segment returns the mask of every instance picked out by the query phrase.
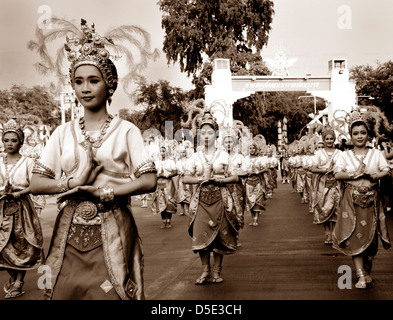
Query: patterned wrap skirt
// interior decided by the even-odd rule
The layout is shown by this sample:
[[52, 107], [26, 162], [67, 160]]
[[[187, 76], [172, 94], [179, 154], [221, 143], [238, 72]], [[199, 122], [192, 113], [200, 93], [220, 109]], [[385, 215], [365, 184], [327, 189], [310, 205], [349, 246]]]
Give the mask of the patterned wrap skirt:
[[143, 252], [142, 243], [127, 199], [122, 199], [103, 207], [92, 200], [86, 199], [84, 200], [69, 200], [63, 203], [59, 211], [55, 225], [47, 258], [45, 264], [50, 267], [51, 272], [50, 285], [47, 289], [45, 295], [45, 299], [60, 300], [144, 300], [143, 275]]
[[152, 210], [152, 214], [159, 214], [165, 211], [175, 213], [177, 210], [177, 199], [175, 185], [172, 178], [168, 178], [160, 177], [157, 181], [157, 188], [153, 195]]
[[391, 247], [384, 211], [380, 199], [378, 187], [358, 187], [345, 183], [343, 195], [337, 214], [337, 222], [333, 234], [333, 248], [347, 255], [352, 256], [361, 254], [367, 250], [375, 241], [375, 237], [379, 236], [385, 249], [387, 249]]
[[180, 204], [189, 204], [191, 199], [192, 191], [191, 192], [191, 187], [189, 184], [185, 184], [183, 181], [183, 176], [180, 176], [178, 180], [177, 198], [177, 202]]
[[325, 174], [317, 174], [314, 183], [313, 182], [314, 190], [312, 193], [312, 208], [314, 213], [314, 217], [313, 224], [322, 224], [326, 222], [336, 222], [337, 218], [336, 211], [339, 205], [341, 196], [341, 184], [336, 180], [332, 174], [327, 175]]
[[38, 268], [44, 262], [43, 245], [43, 237], [40, 222], [33, 203], [28, 195], [22, 195], [20, 199], [16, 200], [10, 200], [4, 199], [0, 201], [0, 269], [29, 270]]
[[250, 214], [251, 210], [256, 211], [263, 211], [264, 209], [263, 202], [265, 199], [264, 181], [261, 179], [261, 175], [255, 174], [248, 177], [245, 181], [245, 213]]
[[[216, 252], [222, 254], [230, 254], [235, 252], [237, 248], [237, 235], [240, 227], [233, 204], [229, 209], [227, 205], [227, 199], [224, 198], [220, 187], [214, 184], [207, 184], [198, 189], [198, 194], [194, 196], [194, 201], [198, 201], [195, 213], [193, 214], [189, 228], [189, 233], [192, 238], [192, 250], [196, 253], [201, 250], [206, 250]], [[225, 197], [232, 197], [228, 192]], [[193, 207], [191, 203], [191, 213]]]

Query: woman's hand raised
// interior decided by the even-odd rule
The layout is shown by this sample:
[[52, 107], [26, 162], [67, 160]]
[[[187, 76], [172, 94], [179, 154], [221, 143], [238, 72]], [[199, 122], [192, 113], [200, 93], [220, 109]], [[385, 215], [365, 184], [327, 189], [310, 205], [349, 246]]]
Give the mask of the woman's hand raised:
[[84, 148], [86, 151], [87, 158], [87, 162], [83, 170], [79, 176], [77, 177], [73, 177], [69, 182], [69, 188], [71, 189], [79, 186], [92, 185], [96, 178], [103, 168], [103, 166], [98, 164], [94, 159], [94, 156], [91, 144], [89, 143], [85, 143]]

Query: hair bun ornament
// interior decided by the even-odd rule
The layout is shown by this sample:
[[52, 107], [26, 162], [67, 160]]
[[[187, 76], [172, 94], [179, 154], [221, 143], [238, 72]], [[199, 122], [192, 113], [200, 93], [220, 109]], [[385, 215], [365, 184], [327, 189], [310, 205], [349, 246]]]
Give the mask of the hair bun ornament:
[[213, 116], [209, 111], [205, 111], [203, 115], [200, 117], [199, 124], [200, 129], [204, 124], [208, 124], [212, 126], [216, 132], [217, 131], [219, 130], [219, 127], [216, 121]]
[[325, 136], [329, 134], [333, 136], [334, 140], [336, 137], [336, 136], [334, 128], [329, 124], [327, 124], [327, 125], [323, 127], [321, 134], [323, 140], [325, 137]]
[[351, 112], [349, 116], [349, 128], [352, 129], [352, 126], [356, 123], [360, 122], [364, 124], [368, 129], [369, 127], [366, 121], [363, 116], [359, 111], [355, 110]]
[[234, 141], [237, 141], [238, 137], [238, 132], [237, 130], [230, 127], [224, 127], [220, 129], [220, 135], [222, 138], [223, 139], [227, 137], [231, 137]]
[[114, 45], [113, 41], [109, 38], [100, 36], [95, 30], [95, 25], [88, 26], [86, 20], [81, 19], [81, 38], [71, 39], [67, 36], [64, 47], [67, 52], [67, 59], [72, 63], [69, 70], [72, 88], [74, 88], [75, 69], [82, 65], [95, 65], [100, 71], [106, 84], [111, 90], [110, 96], [117, 89], [118, 77], [116, 67], [110, 59], [110, 53], [105, 47], [105, 42]]

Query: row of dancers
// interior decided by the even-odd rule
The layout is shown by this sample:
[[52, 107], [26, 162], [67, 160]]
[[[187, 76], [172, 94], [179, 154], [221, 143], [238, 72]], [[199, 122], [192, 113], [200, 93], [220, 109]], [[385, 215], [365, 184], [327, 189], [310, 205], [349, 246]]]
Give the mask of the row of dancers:
[[[250, 226], [259, 226], [258, 217], [265, 208], [264, 202], [273, 197], [274, 188], [277, 188], [278, 172], [280, 168], [280, 156], [275, 151], [275, 147], [260, 148], [257, 141], [251, 142], [248, 153], [243, 154], [238, 145], [239, 140], [235, 132], [228, 130], [223, 133], [221, 151], [228, 153], [228, 163], [224, 164], [225, 175], [238, 175], [242, 183], [242, 188], [239, 192], [241, 199], [241, 206], [245, 214], [251, 214], [253, 218]], [[152, 201], [151, 209], [153, 214], [161, 215], [162, 221], [160, 228], [165, 229], [172, 228], [172, 215], [177, 213], [179, 204], [180, 208], [179, 216], [189, 216], [189, 207], [192, 196], [195, 192], [195, 185], [184, 183], [184, 175], [195, 175], [195, 158], [198, 153], [189, 147], [189, 143], [180, 144], [173, 156], [171, 146], [163, 141], [159, 147], [160, 153], [155, 155], [155, 163], [158, 173], [158, 181], [157, 190], [151, 195]], [[140, 196], [142, 207], [147, 207], [147, 195]], [[207, 177], [212, 173], [205, 171]], [[202, 147], [197, 147], [198, 151]]]
[[[325, 239], [324, 243], [345, 254], [352, 257], [359, 280], [355, 286], [359, 288], [366, 288], [372, 281], [371, 274], [372, 262], [377, 252], [379, 238], [385, 248], [389, 248], [390, 244], [385, 217], [390, 208], [390, 200], [389, 190], [392, 190], [391, 160], [393, 156], [388, 150], [386, 143], [382, 151], [378, 147], [369, 145], [371, 133], [367, 122], [359, 112], [353, 112], [349, 125], [351, 142], [346, 149], [341, 150], [335, 145], [336, 137], [335, 130], [327, 125], [319, 135], [306, 135], [289, 146], [287, 154], [280, 160], [273, 154], [264, 154], [258, 141], [253, 140], [250, 144], [248, 155], [242, 154], [236, 146], [238, 140], [233, 133], [223, 133], [222, 139], [224, 148], [213, 147], [214, 152], [209, 153], [207, 146], [199, 147], [189, 158], [181, 157], [178, 161], [168, 158], [168, 148], [161, 146], [161, 159], [155, 162], [158, 172], [158, 188], [153, 197], [152, 211], [161, 214], [163, 221], [162, 229], [170, 227], [170, 216], [176, 211], [176, 207], [179, 202], [185, 213], [191, 217], [189, 232], [197, 244], [193, 245], [193, 250], [201, 255], [203, 271], [195, 284], [204, 284], [211, 275], [205, 255], [201, 254], [201, 249], [220, 253], [220, 257], [216, 263], [221, 267], [223, 254], [234, 251], [238, 244], [238, 232], [244, 225], [244, 214], [251, 214], [253, 219], [250, 225], [258, 227], [258, 217], [265, 208], [263, 202], [272, 197], [273, 191], [277, 186], [277, 171], [281, 170], [282, 183], [292, 183], [293, 192], [300, 194], [300, 203], [307, 204], [308, 212], [313, 215], [313, 223], [324, 226]], [[233, 228], [233, 243], [221, 231], [229, 228], [218, 223], [217, 212], [221, 211], [211, 205], [214, 201], [214, 187], [207, 188], [203, 193], [203, 183], [207, 186], [218, 185], [221, 192], [217, 198], [224, 202], [225, 209], [234, 208], [235, 224], [228, 216], [226, 220]], [[197, 216], [205, 218], [200, 220], [195, 233], [195, 220]], [[210, 226], [216, 234], [212, 235], [207, 230], [206, 224]], [[201, 233], [205, 233], [205, 239], [201, 239]], [[205, 201], [201, 200], [206, 194], [208, 195]], [[220, 278], [216, 272], [214, 279]], [[220, 243], [211, 248], [214, 242]], [[210, 123], [210, 129], [216, 127]]]
[[313, 214], [313, 223], [324, 226], [325, 237], [324, 244], [330, 244], [338, 251], [352, 257], [358, 280], [354, 287], [364, 289], [373, 281], [371, 274], [374, 258], [377, 254], [379, 241], [386, 250], [391, 247], [387, 226], [385, 214], [391, 211], [393, 155], [392, 150], [387, 142], [376, 145], [371, 143], [372, 131], [366, 117], [357, 111], [352, 111], [348, 126], [351, 142], [343, 151], [335, 146], [336, 137], [335, 130], [329, 126], [325, 127], [316, 142], [313, 136], [305, 136], [302, 141], [297, 141], [292, 146], [289, 157], [285, 158], [285, 175], [290, 178], [294, 192], [299, 193], [301, 203], [308, 204], [308, 212]]

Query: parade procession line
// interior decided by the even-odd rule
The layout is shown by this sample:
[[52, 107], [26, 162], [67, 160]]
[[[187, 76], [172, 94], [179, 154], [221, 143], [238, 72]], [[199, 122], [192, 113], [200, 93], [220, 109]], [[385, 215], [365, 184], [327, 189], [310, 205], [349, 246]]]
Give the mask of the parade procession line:
[[[353, 275], [353, 289], [339, 289], [338, 282], [342, 274], [338, 272], [338, 267], [347, 265], [353, 270], [351, 258], [339, 253], [330, 246], [324, 244], [323, 226], [312, 224], [313, 216], [308, 213], [308, 204], [300, 204], [300, 196], [292, 191], [290, 185], [279, 183], [271, 199], [266, 201], [266, 211], [259, 217], [259, 227], [250, 226], [251, 216], [245, 216], [245, 225], [240, 234], [241, 245], [235, 254], [224, 257], [222, 275], [224, 282], [217, 284], [210, 283], [200, 286], [195, 286], [195, 280], [201, 273], [200, 258], [191, 251], [191, 239], [187, 231], [189, 217], [175, 214], [172, 219], [173, 229], [160, 229], [161, 217], [151, 213], [150, 202], [148, 208], [141, 208], [140, 201], [133, 199], [133, 211], [144, 248], [144, 269], [145, 295], [147, 300], [370, 300], [392, 300], [393, 274], [392, 270], [393, 260], [392, 249], [384, 250], [380, 244], [378, 253], [375, 259], [372, 273], [374, 281], [366, 290], [354, 289], [356, 279]], [[54, 197], [49, 197], [41, 216], [41, 221], [44, 237], [44, 251], [47, 252], [56, 216], [56, 205]], [[14, 300], [43, 300], [43, 291], [38, 285], [44, 273], [33, 270], [27, 272], [24, 289], [26, 294]], [[8, 280], [7, 272], [0, 272], [0, 284]], [[393, 230], [393, 216], [387, 215], [389, 230]]]
[[[352, 259], [340, 253], [324, 243], [324, 235], [323, 226], [312, 224], [313, 215], [308, 213], [308, 204], [300, 204], [300, 196], [292, 191], [289, 184], [279, 184], [273, 195], [266, 203], [266, 210], [260, 217], [258, 227], [248, 226], [252, 219], [249, 215], [245, 217], [245, 225], [240, 234], [241, 245], [235, 254], [224, 257], [222, 275], [224, 282], [220, 284], [211, 283], [201, 286], [193, 285], [201, 270], [200, 261], [197, 255], [191, 252], [191, 240], [187, 233], [188, 218], [183, 216], [175, 216], [173, 230], [148, 230], [143, 228], [142, 233], [148, 232], [148, 236], [142, 235], [145, 245], [145, 286], [147, 299], [160, 300], [324, 300], [377, 300], [392, 299], [393, 272], [391, 268], [393, 261], [391, 250], [384, 250], [381, 245], [374, 263], [373, 273], [374, 283], [366, 290], [354, 289], [355, 276], [352, 277], [352, 289], [339, 289], [338, 282], [343, 273], [339, 271], [339, 267], [347, 265], [353, 273]], [[388, 216], [389, 228], [393, 230], [392, 217]], [[157, 216], [154, 223], [157, 229], [161, 221]], [[149, 245], [145, 242], [149, 238]]]

